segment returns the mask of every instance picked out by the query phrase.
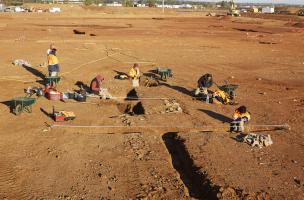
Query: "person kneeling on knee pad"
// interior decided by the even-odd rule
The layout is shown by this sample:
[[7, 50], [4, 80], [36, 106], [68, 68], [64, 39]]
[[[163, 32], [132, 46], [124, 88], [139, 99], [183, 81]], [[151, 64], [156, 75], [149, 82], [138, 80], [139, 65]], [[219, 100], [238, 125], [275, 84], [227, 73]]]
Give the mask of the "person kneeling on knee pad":
[[208, 73], [200, 77], [198, 81], [197, 80], [198, 86], [195, 92], [195, 96], [197, 96], [202, 93], [204, 95], [206, 103], [209, 103], [209, 99], [208, 88], [210, 88], [212, 86], [213, 82], [212, 75]]
[[230, 101], [229, 96], [225, 91], [218, 89], [220, 90], [215, 91], [212, 96], [213, 96], [213, 103], [218, 104], [225, 104], [223, 105], [229, 104]]
[[250, 120], [251, 119], [250, 112], [248, 112], [246, 107], [244, 106], [240, 106], [240, 107], [236, 109], [233, 116], [233, 120], [230, 125], [230, 132], [244, 132], [244, 124]]

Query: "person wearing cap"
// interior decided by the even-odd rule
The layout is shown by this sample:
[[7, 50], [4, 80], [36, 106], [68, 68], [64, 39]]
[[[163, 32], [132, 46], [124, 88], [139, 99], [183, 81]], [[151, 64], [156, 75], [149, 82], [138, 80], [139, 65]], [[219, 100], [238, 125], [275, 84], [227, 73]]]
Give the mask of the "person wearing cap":
[[54, 48], [49, 52], [48, 57], [48, 66], [49, 76], [58, 76], [59, 68], [59, 61], [57, 56], [56, 55], [56, 51], [58, 51]]
[[206, 104], [207, 103], [209, 103], [209, 99], [208, 88], [210, 88], [213, 84], [213, 82], [212, 75], [208, 73], [203, 75], [202, 75], [197, 82], [198, 84], [198, 86], [195, 92], [195, 96], [198, 96], [201, 92], [205, 97]]
[[93, 94], [101, 96], [103, 99], [112, 98], [112, 97], [109, 93], [107, 89], [102, 87], [102, 82], [104, 81], [104, 77], [100, 76], [102, 75], [98, 75], [91, 81], [90, 85], [90, 89]]
[[246, 107], [244, 106], [240, 106], [240, 107], [236, 109], [233, 116], [233, 120], [230, 125], [230, 131], [233, 132], [244, 132], [244, 124], [250, 121], [251, 117], [250, 112], [248, 112]]

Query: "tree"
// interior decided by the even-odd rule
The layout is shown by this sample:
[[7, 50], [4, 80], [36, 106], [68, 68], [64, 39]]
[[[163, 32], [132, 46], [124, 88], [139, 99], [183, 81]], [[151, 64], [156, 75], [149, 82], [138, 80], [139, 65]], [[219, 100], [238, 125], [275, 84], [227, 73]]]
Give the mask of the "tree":
[[220, 4], [222, 8], [226, 8], [227, 9], [231, 7], [231, 3], [226, 1], [222, 1]]
[[93, 0], [85, 0], [84, 3], [87, 7], [88, 6], [92, 4], [93, 2]]
[[156, 5], [156, 0], [147, 0], [147, 3], [148, 7], [155, 7]]
[[133, 0], [123, 0], [123, 6], [128, 7], [133, 7], [134, 3]]

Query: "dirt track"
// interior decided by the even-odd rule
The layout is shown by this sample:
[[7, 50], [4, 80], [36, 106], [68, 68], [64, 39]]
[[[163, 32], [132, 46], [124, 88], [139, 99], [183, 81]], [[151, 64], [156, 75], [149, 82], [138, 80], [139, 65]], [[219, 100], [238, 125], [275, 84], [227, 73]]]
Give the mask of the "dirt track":
[[[304, 138], [302, 133], [304, 100], [304, 33], [293, 32], [294, 28], [283, 21], [273, 19], [239, 18], [210, 18], [201, 13], [175, 13], [171, 11], [163, 16], [155, 9], [117, 9], [85, 10], [79, 7], [64, 7], [64, 12], [58, 15], [44, 14], [0, 14], [1, 75], [0, 80], [0, 135], [0, 198], [7, 199], [204, 199], [214, 199], [220, 187], [231, 187], [252, 195], [268, 193], [272, 199], [304, 199]], [[117, 72], [127, 72], [134, 62], [138, 62], [142, 72], [147, 72], [157, 66], [169, 66], [173, 71], [174, 77], [157, 88], [140, 87], [137, 91], [140, 97], [161, 97], [176, 98], [185, 112], [173, 114], [164, 113], [164, 100], [141, 100], [147, 114], [127, 117], [133, 126], [167, 126], [167, 128], [108, 128], [104, 129], [68, 128], [55, 128], [49, 131], [44, 123], [55, 124], [41, 109], [50, 112], [53, 105], [58, 109], [73, 110], [77, 117], [74, 121], [61, 123], [72, 125], [109, 125], [124, 126], [118, 104], [124, 101], [103, 102], [97, 99], [89, 99], [87, 103], [49, 101], [41, 96], [33, 107], [33, 113], [16, 116], [11, 113], [7, 102], [14, 97], [24, 95], [23, 89], [29, 86], [42, 86], [39, 82], [47, 72], [47, 68], [38, 66], [46, 61], [46, 51], [51, 41], [57, 45], [63, 79], [58, 89], [62, 91], [77, 89], [76, 82], [81, 81], [87, 84], [99, 72], [105, 77], [105, 85], [114, 96], [123, 97], [131, 90], [131, 82], [113, 79]], [[237, 95], [239, 105], [246, 105], [252, 114], [251, 124], [290, 124], [291, 131], [270, 131], [274, 144], [268, 148], [256, 149], [234, 140], [235, 135], [222, 131], [207, 133], [194, 128], [173, 128], [177, 126], [192, 127], [212, 126], [226, 128], [236, 106], [209, 105], [192, 99], [192, 92], [200, 75], [210, 72], [218, 83], [230, 82], [240, 85]], [[30, 69], [11, 65], [12, 59], [26, 59], [34, 66]], [[73, 29], [85, 31], [87, 35], [74, 35]], [[235, 199], [227, 194], [223, 199]]]

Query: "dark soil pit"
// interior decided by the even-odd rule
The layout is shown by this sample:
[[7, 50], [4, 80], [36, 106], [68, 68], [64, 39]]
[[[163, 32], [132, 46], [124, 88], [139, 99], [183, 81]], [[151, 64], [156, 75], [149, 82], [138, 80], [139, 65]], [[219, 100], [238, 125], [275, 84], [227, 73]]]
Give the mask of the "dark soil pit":
[[142, 103], [143, 102], [139, 102], [135, 103], [121, 103], [117, 104], [117, 107], [120, 112], [124, 114], [137, 115], [144, 115], [145, 113], [145, 109]]
[[132, 111], [134, 114], [135, 115], [141, 115], [145, 114], [145, 110], [141, 102], [138, 102], [134, 107], [133, 105]]
[[74, 34], [78, 34], [83, 35], [86, 33], [84, 31], [80, 31], [76, 29], [73, 30]]

